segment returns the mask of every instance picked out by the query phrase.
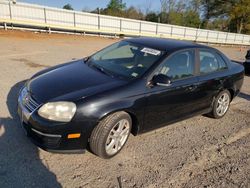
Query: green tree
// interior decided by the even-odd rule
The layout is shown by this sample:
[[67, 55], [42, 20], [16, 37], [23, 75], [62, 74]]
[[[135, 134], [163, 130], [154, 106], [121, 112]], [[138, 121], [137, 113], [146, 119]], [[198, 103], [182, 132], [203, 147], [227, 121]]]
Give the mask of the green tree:
[[215, 19], [213, 18], [220, 19], [225, 19], [229, 21], [228, 24], [230, 31], [241, 33], [243, 32], [246, 33], [250, 31], [247, 29], [249, 24], [250, 24], [250, 0], [227, 0], [229, 1], [223, 0], [202, 0], [203, 11], [205, 17], [204, 22], [207, 24], [203, 24], [207, 27], [211, 22], [211, 19]]
[[193, 10], [187, 10], [184, 14], [183, 21], [183, 25], [188, 27], [192, 27], [199, 28], [201, 23], [201, 20], [198, 12], [196, 12]]
[[125, 17], [128, 18], [132, 19], [143, 20], [144, 18], [144, 14], [139, 10], [132, 6], [130, 7], [129, 8], [125, 10]]
[[154, 12], [150, 12], [145, 16], [145, 20], [147, 21], [154, 22], [158, 22], [158, 21], [160, 17]]
[[121, 0], [110, 0], [110, 1], [107, 6], [108, 7], [104, 9], [102, 13], [104, 14], [113, 16], [124, 17], [125, 12], [124, 11], [126, 7], [126, 5], [124, 2], [123, 4]]
[[201, 6], [203, 18], [202, 27], [204, 28], [208, 28], [208, 25], [211, 18], [216, 15], [216, 10], [218, 10], [218, 6], [216, 0], [201, 0]]
[[246, 26], [250, 24], [250, 0], [237, 0], [239, 1], [234, 1], [230, 10], [230, 12], [228, 12], [228, 16], [230, 17], [231, 23], [235, 24], [236, 27], [235, 28], [237, 32], [238, 33], [242, 33], [242, 31], [246, 32], [250, 32], [249, 31]]
[[178, 12], [174, 10], [173, 10], [169, 12], [168, 15], [168, 21], [167, 23], [169, 24], [178, 25], [182, 26], [180, 25], [184, 25], [183, 14], [182, 12]]
[[166, 12], [162, 12], [159, 14], [160, 22], [161, 23], [168, 23], [168, 13]]
[[63, 6], [63, 9], [70, 10], [74, 10], [72, 6], [70, 5], [72, 4], [67, 4]]
[[117, 10], [121, 11], [125, 9], [126, 8], [126, 4], [124, 2], [123, 4], [121, 0], [110, 0], [109, 4], [107, 5], [107, 9], [113, 10]]
[[197, 13], [201, 12], [200, 11], [201, 4], [202, 0], [191, 0], [190, 3], [190, 5], [189, 5], [192, 10]]

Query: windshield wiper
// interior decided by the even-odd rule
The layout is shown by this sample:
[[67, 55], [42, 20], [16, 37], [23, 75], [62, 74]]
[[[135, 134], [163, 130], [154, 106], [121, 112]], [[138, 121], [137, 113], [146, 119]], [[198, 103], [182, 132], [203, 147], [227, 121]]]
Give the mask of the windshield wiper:
[[112, 77], [114, 77], [114, 75], [107, 71], [103, 68], [93, 63], [92, 62], [91, 67], [93, 67], [97, 70], [103, 73]]
[[90, 56], [86, 57], [83, 59], [83, 60], [86, 65], [90, 59]]

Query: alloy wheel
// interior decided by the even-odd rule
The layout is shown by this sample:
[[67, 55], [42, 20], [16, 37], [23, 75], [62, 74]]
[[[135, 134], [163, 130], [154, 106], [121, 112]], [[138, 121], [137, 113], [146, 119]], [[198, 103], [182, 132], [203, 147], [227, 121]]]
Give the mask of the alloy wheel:
[[227, 111], [230, 103], [230, 98], [228, 94], [226, 93], [224, 93], [219, 97], [216, 109], [216, 111], [219, 116], [223, 116]]
[[111, 130], [107, 138], [105, 146], [105, 149], [108, 155], [113, 155], [119, 151], [123, 146], [125, 144], [128, 137], [130, 133], [130, 128], [129, 121], [125, 119], [122, 119], [116, 124], [115, 125]]

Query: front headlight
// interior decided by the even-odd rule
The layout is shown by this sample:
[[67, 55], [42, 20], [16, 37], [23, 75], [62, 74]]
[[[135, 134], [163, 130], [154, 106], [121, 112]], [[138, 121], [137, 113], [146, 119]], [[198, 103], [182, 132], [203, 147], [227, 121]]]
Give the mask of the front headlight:
[[50, 102], [45, 104], [38, 110], [38, 114], [42, 117], [51, 120], [62, 122], [70, 122], [73, 117], [76, 111], [76, 106], [74, 103], [70, 102]]

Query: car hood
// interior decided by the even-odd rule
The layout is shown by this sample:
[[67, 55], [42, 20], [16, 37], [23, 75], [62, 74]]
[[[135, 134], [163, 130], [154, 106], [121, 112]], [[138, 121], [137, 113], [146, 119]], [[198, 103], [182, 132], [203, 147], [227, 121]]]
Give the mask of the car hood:
[[57, 66], [40, 72], [33, 76], [27, 84], [28, 90], [33, 98], [39, 102], [42, 103], [53, 101], [65, 100], [70, 101], [75, 101], [81, 98], [84, 98], [88, 96], [103, 92], [119, 86], [124, 85], [127, 81], [117, 79], [91, 68], [85, 64], [83, 60], [79, 60], [77, 61]]

